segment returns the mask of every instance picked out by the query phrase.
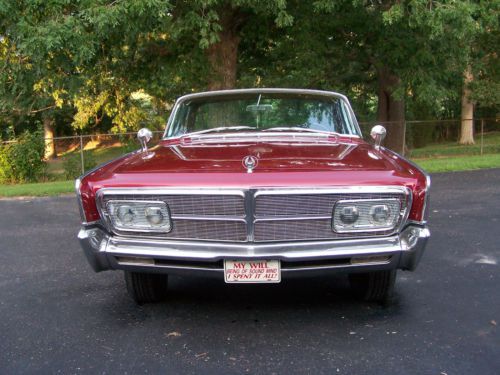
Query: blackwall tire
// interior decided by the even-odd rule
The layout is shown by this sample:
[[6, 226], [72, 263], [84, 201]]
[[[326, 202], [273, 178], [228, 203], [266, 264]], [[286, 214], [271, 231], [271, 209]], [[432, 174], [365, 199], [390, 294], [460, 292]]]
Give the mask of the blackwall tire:
[[128, 293], [137, 304], [141, 305], [147, 303], [152, 303], [159, 302], [165, 299], [167, 293], [168, 281], [168, 275], [164, 274], [142, 273], [125, 271], [125, 280]]
[[386, 270], [384, 271], [376, 271], [367, 273], [351, 274], [349, 275], [349, 279], [351, 287], [358, 297], [362, 297], [365, 301], [374, 302], [389, 303], [392, 299], [393, 295], [397, 270]]

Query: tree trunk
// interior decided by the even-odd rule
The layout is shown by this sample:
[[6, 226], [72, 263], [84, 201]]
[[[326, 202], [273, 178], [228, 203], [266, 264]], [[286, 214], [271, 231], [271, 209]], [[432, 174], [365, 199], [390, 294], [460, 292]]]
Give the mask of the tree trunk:
[[211, 68], [212, 72], [208, 87], [209, 90], [216, 90], [231, 89], [235, 87], [237, 70], [238, 47], [240, 42], [240, 38], [238, 34], [239, 25], [241, 21], [237, 13], [230, 9], [226, 9], [220, 12], [220, 22], [222, 29], [219, 33], [219, 41], [211, 45], [207, 50], [207, 55]]
[[459, 143], [464, 145], [469, 144], [474, 144], [473, 131], [474, 128], [473, 123], [474, 123], [473, 116], [474, 105], [470, 98], [470, 94], [471, 94], [469, 86], [473, 79], [473, 77], [470, 66], [464, 73], [464, 79], [462, 91], [461, 108], [461, 127]]
[[404, 99], [398, 99], [394, 98], [394, 91], [400, 83], [400, 78], [391, 73], [386, 66], [378, 70], [378, 99], [377, 120], [387, 128], [387, 137], [384, 143], [386, 147], [400, 154], [404, 154], [405, 140], [405, 108]]
[[55, 147], [54, 134], [53, 119], [47, 116], [43, 118], [43, 124], [45, 143], [45, 159], [52, 159], [56, 157], [56, 151]]

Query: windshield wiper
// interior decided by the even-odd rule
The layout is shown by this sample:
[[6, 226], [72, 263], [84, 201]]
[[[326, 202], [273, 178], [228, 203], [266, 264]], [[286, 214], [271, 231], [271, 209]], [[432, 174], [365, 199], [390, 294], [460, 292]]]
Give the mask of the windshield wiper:
[[208, 129], [203, 130], [195, 132], [183, 134], [182, 137], [187, 137], [195, 135], [199, 135], [208, 133], [225, 131], [229, 131], [250, 130], [257, 130], [257, 128], [256, 127], [246, 126], [232, 126], [228, 127], [219, 127]]
[[262, 130], [263, 132], [282, 131], [299, 131], [312, 133], [323, 134], [331, 134], [338, 135], [339, 133], [331, 131], [326, 131], [307, 128], [295, 127], [276, 127], [274, 128], [270, 128]]

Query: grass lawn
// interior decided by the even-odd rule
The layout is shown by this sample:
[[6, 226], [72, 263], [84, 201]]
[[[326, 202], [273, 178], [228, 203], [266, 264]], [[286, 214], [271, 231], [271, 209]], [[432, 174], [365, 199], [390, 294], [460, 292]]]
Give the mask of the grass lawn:
[[[472, 155], [479, 155], [481, 147], [480, 144], [481, 140], [479, 135], [475, 135], [475, 144], [471, 145], [460, 145], [456, 142], [451, 141], [436, 143], [432, 143], [424, 147], [411, 150], [409, 152], [406, 156], [413, 159], [441, 157], [455, 155], [459, 156]], [[500, 153], [500, 132], [490, 132], [484, 134], [483, 143], [483, 153], [486, 154]]]
[[41, 183], [22, 184], [10, 185], [0, 185], [0, 197], [30, 196], [48, 196], [59, 195], [65, 193], [70, 193], [74, 192], [74, 181], [73, 180], [69, 181], [60, 181]]
[[430, 173], [457, 171], [491, 168], [500, 168], [500, 153], [496, 154], [490, 154], [481, 156], [479, 155], [461, 156], [440, 158], [412, 159], [413, 163], [414, 162]]

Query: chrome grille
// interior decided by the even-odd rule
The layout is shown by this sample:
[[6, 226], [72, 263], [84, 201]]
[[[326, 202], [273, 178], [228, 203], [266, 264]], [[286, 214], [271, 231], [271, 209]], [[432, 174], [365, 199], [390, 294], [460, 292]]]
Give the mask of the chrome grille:
[[241, 242], [245, 241], [247, 237], [246, 230], [246, 225], [244, 221], [221, 221], [199, 220], [176, 220], [172, 231], [166, 236], [169, 237], [187, 239], [216, 240], [221, 241], [234, 241]]
[[106, 202], [113, 199], [143, 201], [157, 200], [167, 202], [172, 216], [217, 216], [240, 217], [245, 217], [245, 212], [243, 202], [243, 197], [239, 195], [180, 195], [158, 194], [151, 195], [147, 194], [135, 195], [131, 194], [121, 195], [106, 194], [104, 200]]
[[337, 193], [333, 194], [294, 194], [278, 195], [274, 194], [266, 195], [262, 195], [258, 194], [255, 199], [255, 215], [257, 218], [262, 217], [282, 217], [305, 216], [331, 216], [333, 207], [336, 202], [340, 200], [361, 199], [377, 199], [400, 198], [403, 194], [387, 193]]
[[[158, 200], [166, 203], [169, 208], [173, 224], [172, 230], [167, 233], [157, 233], [142, 231], [133, 232], [129, 231], [124, 232], [114, 229], [114, 232], [120, 235], [176, 239], [185, 239], [242, 242], [247, 239], [247, 232], [245, 219], [244, 198], [241, 193], [232, 195], [228, 194], [127, 194], [111, 194], [102, 195], [101, 207], [106, 207], [108, 201], [113, 200], [153, 201]], [[103, 210], [105, 217], [109, 215]]]
[[386, 199], [395, 198], [401, 200], [401, 218], [406, 210], [408, 202], [404, 194], [400, 193], [380, 193], [350, 193], [314, 194], [287, 194], [281, 195], [269, 194], [257, 195], [255, 199], [254, 241], [259, 242], [293, 240], [324, 240], [328, 239], [377, 236], [390, 235], [394, 230], [379, 231], [375, 232], [337, 233], [332, 231], [331, 224], [333, 209], [336, 202], [340, 200], [363, 199]]
[[262, 242], [284, 241], [327, 240], [346, 238], [384, 236], [392, 234], [393, 230], [372, 232], [338, 233], [332, 231], [331, 223], [334, 204], [339, 200], [360, 199], [388, 199], [395, 198], [401, 201], [400, 219], [397, 226], [405, 219], [412, 197], [402, 189], [389, 189], [390, 193], [374, 187], [373, 191], [357, 191], [329, 189], [326, 193], [319, 189], [305, 192], [285, 190], [231, 190], [231, 194], [224, 191], [208, 191], [189, 189], [178, 190], [174, 193], [166, 189], [146, 193], [147, 190], [119, 189], [103, 189], [98, 200], [98, 205], [102, 215], [107, 219], [106, 204], [109, 200], [142, 200], [147, 201], [156, 200], [166, 202], [170, 211], [173, 224], [172, 230], [167, 233], [135, 232], [121, 232], [111, 228], [117, 234], [125, 236], [134, 236], [175, 239], [241, 242], [249, 241]]
[[334, 196], [330, 195], [306, 195], [299, 194], [295, 195], [258, 195], [255, 200], [255, 217], [276, 217], [299, 216], [308, 216], [331, 215], [331, 210], [327, 207], [333, 207], [333, 205], [336, 200]]

